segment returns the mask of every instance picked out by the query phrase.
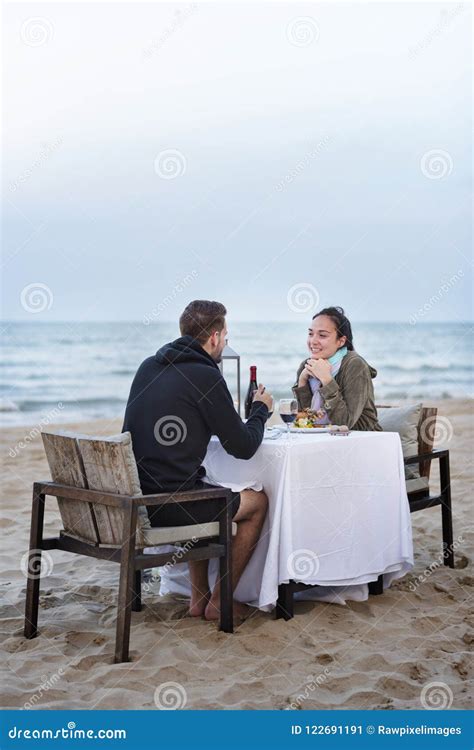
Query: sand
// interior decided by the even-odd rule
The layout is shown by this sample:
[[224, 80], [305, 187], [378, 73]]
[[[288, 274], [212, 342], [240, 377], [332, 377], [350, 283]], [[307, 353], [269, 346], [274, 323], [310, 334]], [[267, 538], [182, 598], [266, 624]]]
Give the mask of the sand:
[[[0, 431], [2, 456], [4, 460], [1, 569], [1, 659], [3, 669], [1, 706], [32, 709], [154, 709], [165, 702], [188, 709], [332, 709], [421, 709], [422, 699], [453, 708], [469, 708], [468, 657], [473, 631], [468, 609], [473, 583], [471, 568], [472, 531], [469, 524], [469, 502], [472, 495], [472, 402], [451, 399], [435, 404], [454, 431], [450, 442], [457, 569], [441, 566], [441, 524], [439, 507], [413, 514], [415, 565], [413, 573], [393, 585], [384, 595], [344, 606], [305, 602], [296, 603], [296, 617], [287, 623], [259, 610], [230, 636], [219, 632], [214, 624], [186, 617], [186, 600], [158, 597], [159, 581], [154, 581], [144, 594], [144, 610], [132, 615], [131, 662], [119, 665], [112, 664], [118, 576], [118, 565], [52, 551], [52, 573], [42, 581], [39, 618], [40, 636], [28, 642], [22, 635], [22, 624], [26, 581], [21, 569], [21, 559], [28, 547], [32, 481], [50, 478], [40, 438], [25, 441], [29, 428], [6, 428]], [[83, 433], [113, 434], [121, 430], [119, 420], [67, 426]], [[61, 527], [55, 499], [49, 498], [45, 520], [45, 535], [53, 535]]]

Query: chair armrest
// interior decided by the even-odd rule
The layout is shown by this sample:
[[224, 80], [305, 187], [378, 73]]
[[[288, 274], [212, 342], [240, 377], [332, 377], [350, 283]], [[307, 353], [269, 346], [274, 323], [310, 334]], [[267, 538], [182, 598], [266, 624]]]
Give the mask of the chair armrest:
[[66, 485], [54, 482], [47, 481], [43, 482], [35, 482], [33, 486], [34, 495], [47, 495], [75, 501], [89, 502], [93, 504], [107, 505], [114, 507], [123, 507], [131, 502], [136, 502], [137, 505], [144, 504], [137, 499], [142, 500], [142, 496], [136, 496], [126, 495], [98, 490], [94, 490]]
[[232, 490], [225, 488], [214, 488], [193, 490], [184, 492], [162, 493], [150, 495], [127, 495], [64, 485], [54, 482], [34, 482], [34, 491], [36, 495], [44, 494], [67, 499], [115, 507], [123, 508], [131, 504], [157, 506], [164, 505], [175, 502], [183, 503], [188, 502], [194, 502], [206, 499], [220, 499], [226, 502], [232, 498]]
[[232, 496], [232, 490], [225, 488], [210, 488], [206, 489], [191, 490], [184, 492], [162, 493], [150, 495], [145, 495], [141, 496], [141, 504], [149, 506], [156, 506], [169, 504], [175, 502], [183, 503], [192, 502], [208, 499], [222, 500], [226, 502], [230, 500]]
[[449, 450], [445, 449], [437, 449], [430, 452], [416, 455], [408, 457], [404, 457], [404, 465], [416, 463], [422, 461], [434, 459], [440, 459], [446, 456], [449, 456]]

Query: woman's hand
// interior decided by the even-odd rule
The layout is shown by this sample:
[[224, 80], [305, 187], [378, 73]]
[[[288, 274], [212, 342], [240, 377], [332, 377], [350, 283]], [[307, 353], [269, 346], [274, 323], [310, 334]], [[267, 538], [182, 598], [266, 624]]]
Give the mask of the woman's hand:
[[319, 379], [323, 386], [328, 384], [332, 380], [331, 365], [328, 360], [322, 359], [308, 359], [304, 371], [308, 373], [308, 377], [314, 377]]
[[304, 368], [298, 379], [298, 387], [303, 387], [307, 385], [310, 377], [311, 377], [311, 375], [309, 371], [305, 369]]

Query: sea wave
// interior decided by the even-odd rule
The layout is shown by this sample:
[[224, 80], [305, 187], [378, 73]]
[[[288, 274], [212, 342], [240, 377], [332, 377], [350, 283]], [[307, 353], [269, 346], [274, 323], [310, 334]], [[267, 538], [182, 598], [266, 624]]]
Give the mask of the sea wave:
[[[63, 406], [58, 421], [75, 421], [122, 416], [133, 378], [141, 362], [178, 335], [177, 326], [170, 324], [153, 323], [153, 342], [150, 336], [150, 328], [132, 323], [7, 323], [2, 332], [4, 355], [1, 369], [0, 410], [3, 424], [31, 424], [38, 421], [61, 402]], [[377, 404], [386, 400], [423, 401], [454, 397], [469, 398], [473, 396], [469, 347], [462, 344], [471, 331], [471, 324], [438, 324], [419, 326], [415, 336], [409, 326], [381, 324], [353, 324], [357, 350], [379, 372], [373, 382]], [[250, 364], [258, 365], [258, 379], [266, 385], [276, 400], [289, 397], [298, 365], [308, 356], [305, 343], [305, 327], [300, 324], [260, 322], [233, 324], [229, 343], [241, 356], [241, 395], [244, 400], [248, 382]], [[237, 394], [236, 362], [224, 362], [223, 373], [233, 397]]]
[[56, 400], [50, 399], [39, 399], [35, 400], [33, 399], [14, 402], [10, 401], [0, 402], [0, 411], [7, 412], [28, 412], [45, 410], [56, 407], [61, 403], [63, 408], [74, 407], [75, 409], [113, 406], [116, 405], [122, 405], [125, 403], [124, 399], [113, 397], [98, 397], [96, 398], [72, 399], [60, 398]]
[[17, 404], [13, 401], [6, 399], [0, 398], [0, 412], [16, 412], [20, 410], [18, 404]]
[[459, 364], [455, 363], [451, 364], [443, 364], [439, 363], [435, 364], [415, 364], [411, 365], [389, 364], [384, 364], [383, 361], [376, 364], [378, 372], [386, 371], [395, 372], [429, 373], [432, 372], [437, 374], [441, 372], [472, 372], [472, 367], [468, 364]]

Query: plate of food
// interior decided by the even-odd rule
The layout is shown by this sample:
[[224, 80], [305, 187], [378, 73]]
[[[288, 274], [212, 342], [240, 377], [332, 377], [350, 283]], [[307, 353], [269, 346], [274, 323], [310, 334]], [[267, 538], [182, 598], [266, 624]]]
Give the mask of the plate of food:
[[349, 431], [346, 425], [321, 424], [322, 413], [313, 411], [310, 409], [306, 409], [298, 413], [294, 422], [290, 428], [290, 431], [294, 433], [310, 433], [314, 434], [329, 433], [336, 433], [347, 434]]
[[302, 426], [292, 425], [290, 428], [290, 432], [295, 433], [311, 433], [316, 434], [327, 433], [332, 430], [332, 425], [322, 425], [306, 426]]
[[291, 432], [328, 432], [332, 426], [331, 424], [321, 424], [322, 420], [325, 416], [325, 412], [317, 412], [308, 408], [298, 412], [294, 421], [290, 428]]

